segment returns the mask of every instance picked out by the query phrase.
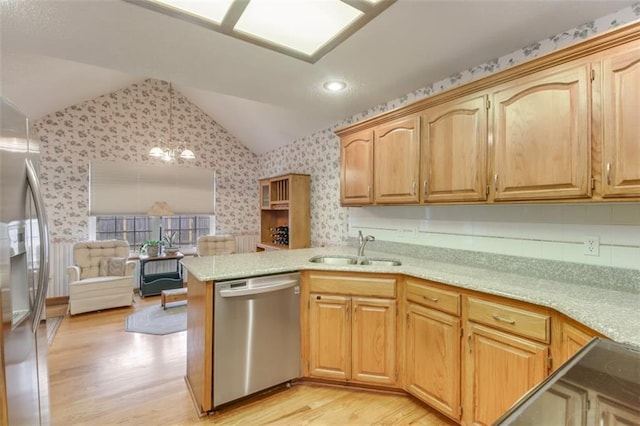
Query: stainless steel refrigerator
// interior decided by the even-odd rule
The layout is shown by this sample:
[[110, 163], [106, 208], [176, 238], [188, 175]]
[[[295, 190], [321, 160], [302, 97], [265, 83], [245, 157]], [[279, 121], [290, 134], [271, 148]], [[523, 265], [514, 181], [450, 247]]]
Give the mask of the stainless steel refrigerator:
[[37, 173], [39, 165], [39, 146], [29, 139], [29, 126], [27, 118], [14, 107], [9, 101], [2, 97], [0, 108], [0, 312], [1, 322], [0, 345], [0, 424], [14, 426], [48, 424], [48, 385], [46, 363], [47, 338], [44, 307], [47, 290], [49, 258], [49, 238], [45, 211]]

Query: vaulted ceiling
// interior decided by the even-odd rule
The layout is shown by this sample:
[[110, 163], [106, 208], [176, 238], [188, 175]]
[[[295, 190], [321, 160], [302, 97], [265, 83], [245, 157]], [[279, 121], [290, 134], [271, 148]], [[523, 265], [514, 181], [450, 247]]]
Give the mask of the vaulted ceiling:
[[[382, 103], [399, 97], [433, 82], [631, 5], [633, 1], [587, 1], [463, 0], [457, 1], [399, 0], [316, 63], [312, 64], [119, 0], [2, 0], [0, 22], [0, 91], [33, 119], [124, 87], [149, 77], [172, 82], [174, 87], [233, 134], [256, 154], [264, 153]], [[322, 89], [323, 82], [335, 77], [348, 83], [348, 89], [340, 93], [328, 93]]]

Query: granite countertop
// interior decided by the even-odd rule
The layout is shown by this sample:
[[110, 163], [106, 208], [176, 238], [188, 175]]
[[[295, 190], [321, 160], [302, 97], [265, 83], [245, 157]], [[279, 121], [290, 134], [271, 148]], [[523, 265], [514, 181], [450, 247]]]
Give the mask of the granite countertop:
[[355, 256], [356, 248], [340, 246], [315, 248], [189, 258], [181, 262], [191, 274], [201, 281], [216, 281], [278, 273], [305, 270], [348, 271], [354, 272], [395, 273], [431, 280], [458, 287], [506, 297], [552, 308], [584, 324], [618, 342], [640, 347], [640, 295], [637, 291], [580, 284], [539, 278], [482, 268], [376, 251], [366, 251], [366, 258], [396, 259], [402, 261], [402, 266], [334, 265], [313, 263], [308, 260], [317, 255], [340, 255]]

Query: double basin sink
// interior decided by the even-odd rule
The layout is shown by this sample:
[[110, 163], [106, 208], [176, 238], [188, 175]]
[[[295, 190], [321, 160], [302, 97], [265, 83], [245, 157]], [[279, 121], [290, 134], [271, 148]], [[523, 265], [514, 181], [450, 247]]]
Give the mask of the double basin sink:
[[353, 265], [376, 266], [399, 266], [403, 264], [398, 260], [390, 259], [374, 258], [362, 257], [348, 256], [330, 255], [324, 256], [315, 256], [309, 259], [309, 262], [336, 265]]

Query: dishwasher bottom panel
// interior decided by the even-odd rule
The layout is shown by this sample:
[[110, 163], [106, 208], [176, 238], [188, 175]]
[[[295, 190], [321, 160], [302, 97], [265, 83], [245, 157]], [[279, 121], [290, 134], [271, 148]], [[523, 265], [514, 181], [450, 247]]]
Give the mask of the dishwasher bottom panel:
[[[236, 281], [216, 283], [214, 315], [214, 358], [213, 381], [213, 408], [240, 398], [297, 378], [301, 375], [300, 354], [299, 296], [298, 273], [276, 276], [262, 277]], [[257, 293], [252, 293], [252, 289], [257, 289]]]

